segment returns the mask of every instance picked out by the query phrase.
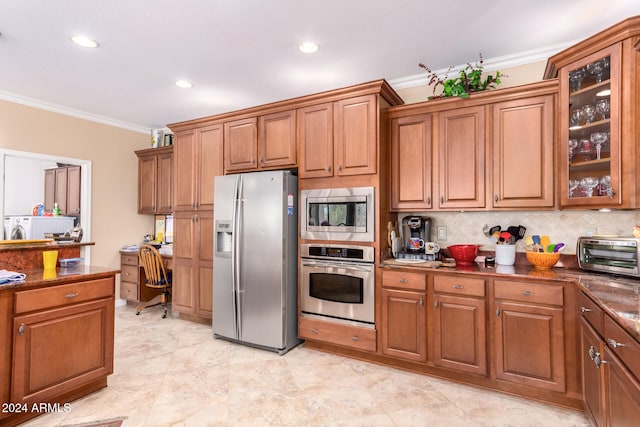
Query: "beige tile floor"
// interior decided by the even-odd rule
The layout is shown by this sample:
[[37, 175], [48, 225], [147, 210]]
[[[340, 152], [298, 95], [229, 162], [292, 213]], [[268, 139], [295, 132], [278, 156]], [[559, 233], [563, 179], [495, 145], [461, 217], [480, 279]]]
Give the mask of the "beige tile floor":
[[117, 417], [127, 417], [122, 426], [465, 426], [589, 426], [588, 420], [581, 412], [554, 407], [523, 399], [311, 350], [300, 346], [283, 356], [212, 338], [211, 328], [171, 317], [161, 320], [159, 308], [152, 308], [136, 317], [133, 306], [116, 308], [114, 374], [109, 377], [107, 388], [72, 403], [69, 413], [48, 414], [24, 424], [30, 426], [64, 426]]

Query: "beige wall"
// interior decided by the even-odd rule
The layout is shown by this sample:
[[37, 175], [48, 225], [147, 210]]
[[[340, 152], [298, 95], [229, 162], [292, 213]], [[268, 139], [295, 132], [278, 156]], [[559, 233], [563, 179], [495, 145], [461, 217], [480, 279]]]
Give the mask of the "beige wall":
[[0, 100], [0, 148], [92, 161], [92, 197], [91, 240], [96, 243], [91, 249], [91, 265], [119, 267], [119, 250], [122, 245], [141, 242], [143, 235], [153, 232], [153, 215], [137, 215], [137, 158], [133, 151], [149, 147], [149, 136], [145, 134], [14, 103]]

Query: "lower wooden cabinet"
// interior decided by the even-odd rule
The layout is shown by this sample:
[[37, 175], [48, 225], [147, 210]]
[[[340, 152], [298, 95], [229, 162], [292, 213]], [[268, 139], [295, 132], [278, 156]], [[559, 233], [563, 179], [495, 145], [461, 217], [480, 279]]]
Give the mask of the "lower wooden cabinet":
[[174, 228], [172, 290], [172, 309], [177, 312], [196, 316], [209, 321], [212, 317], [213, 292], [213, 212], [177, 212], [174, 216]]
[[487, 365], [486, 302], [485, 295], [485, 280], [453, 276], [434, 276], [434, 298], [433, 335], [434, 365], [443, 367], [486, 376], [488, 372]]
[[113, 373], [114, 328], [114, 277], [16, 292], [13, 322], [13, 353], [11, 371], [11, 402], [17, 404], [55, 401], [59, 396], [68, 395], [92, 382], [103, 380], [106, 386], [106, 376]]
[[382, 315], [381, 319], [382, 339], [382, 353], [388, 355], [410, 360], [421, 361], [427, 361], [427, 327], [425, 306], [426, 302], [426, 292], [421, 292], [401, 290], [382, 289]]
[[585, 408], [598, 426], [604, 426], [605, 419], [604, 415], [604, 368], [602, 362], [604, 358], [604, 342], [597, 332], [583, 319], [581, 323], [581, 351], [582, 367], [583, 389], [583, 397]]
[[494, 303], [495, 313], [493, 348], [496, 360], [496, 378], [507, 381], [552, 391], [565, 392], [566, 388], [565, 363], [565, 343], [563, 297], [563, 287], [552, 285], [523, 282], [495, 280], [494, 285], [494, 294], [496, 299]]
[[424, 362], [427, 360], [427, 327], [426, 304], [427, 300], [426, 285], [426, 275], [421, 273], [389, 271], [384, 271], [382, 285], [382, 306], [380, 323], [382, 340], [381, 347], [382, 354], [408, 360]]
[[309, 318], [301, 316], [299, 317], [298, 328], [299, 337], [307, 340], [316, 341], [333, 344], [354, 349], [363, 350], [371, 352], [376, 351], [376, 333], [375, 329], [371, 329]]
[[604, 358], [607, 363], [605, 369], [605, 387], [604, 385], [606, 408], [606, 424], [603, 425], [618, 427], [632, 427], [640, 425], [640, 382], [616, 355], [608, 347], [604, 349]]

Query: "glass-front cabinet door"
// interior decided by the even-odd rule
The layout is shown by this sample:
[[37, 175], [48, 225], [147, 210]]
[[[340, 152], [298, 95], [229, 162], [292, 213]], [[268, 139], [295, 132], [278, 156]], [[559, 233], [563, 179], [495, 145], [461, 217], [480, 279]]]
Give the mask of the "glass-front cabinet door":
[[621, 63], [620, 44], [616, 44], [586, 57], [560, 69], [560, 152], [561, 206], [566, 207], [582, 206], [591, 207], [615, 207], [622, 203], [620, 187], [621, 182], [620, 117], [620, 75]]

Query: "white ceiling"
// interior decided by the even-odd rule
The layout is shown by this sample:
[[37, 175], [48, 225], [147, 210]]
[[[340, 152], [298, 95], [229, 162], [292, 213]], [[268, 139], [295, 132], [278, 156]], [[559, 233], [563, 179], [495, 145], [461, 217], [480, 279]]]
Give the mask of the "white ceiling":
[[[182, 121], [383, 78], [394, 84], [419, 84], [424, 75], [417, 65], [421, 61], [436, 71], [476, 60], [480, 51], [488, 64], [500, 58], [515, 58], [522, 63], [539, 51], [549, 54], [631, 16], [640, 15], [640, 0], [454, 0], [437, 2], [422, 0], [101, 0], [0, 0], [0, 98], [79, 115], [142, 131]], [[80, 48], [69, 41], [70, 35], [81, 32], [100, 41], [99, 49]], [[298, 43], [311, 39], [321, 45], [318, 53], [308, 56], [297, 51]], [[172, 85], [177, 78], [193, 81], [194, 87], [185, 91]]]

